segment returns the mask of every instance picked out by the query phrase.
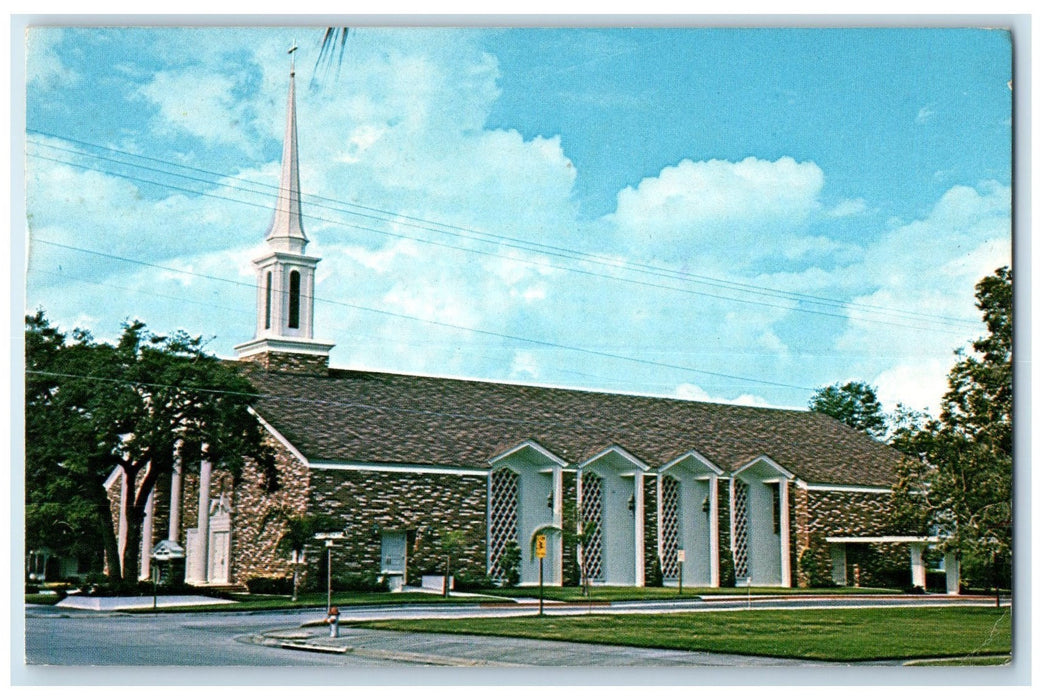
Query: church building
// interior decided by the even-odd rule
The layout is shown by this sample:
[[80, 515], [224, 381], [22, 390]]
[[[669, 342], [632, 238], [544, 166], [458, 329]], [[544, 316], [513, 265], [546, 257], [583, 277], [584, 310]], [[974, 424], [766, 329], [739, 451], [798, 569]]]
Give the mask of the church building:
[[[384, 575], [394, 589], [443, 571], [442, 539], [450, 532], [463, 541], [454, 568], [460, 575], [505, 580], [504, 551], [519, 546], [521, 585], [538, 583], [540, 562], [532, 553], [532, 534], [548, 531], [543, 568], [547, 585], [576, 584], [580, 562], [594, 585], [642, 586], [660, 569], [666, 585], [708, 586], [911, 585], [926, 587], [925, 538], [899, 531], [890, 514], [890, 492], [902, 454], [837, 421], [818, 413], [502, 383], [330, 368], [331, 342], [315, 339], [314, 304], [318, 258], [307, 254], [299, 184], [294, 76], [291, 70], [279, 192], [265, 253], [254, 260], [257, 285], [255, 337], [235, 347], [237, 358], [259, 395], [253, 410], [276, 453], [276, 478], [249, 464], [237, 479], [208, 463], [181, 466], [149, 499], [142, 540], [142, 578], [149, 577], [151, 548], [167, 538], [186, 548], [186, 580], [199, 585], [242, 586], [252, 579], [291, 576], [292, 562], [277, 546], [290, 518], [323, 513], [340, 524], [330, 554], [334, 574]], [[325, 542], [320, 539], [306, 560], [308, 577], [324, 580]], [[590, 536], [581, 548], [566, 547], [559, 530], [586, 524]], [[106, 483], [115, 504], [128, 493], [118, 471]], [[949, 592], [958, 592], [958, 563], [947, 563]]]

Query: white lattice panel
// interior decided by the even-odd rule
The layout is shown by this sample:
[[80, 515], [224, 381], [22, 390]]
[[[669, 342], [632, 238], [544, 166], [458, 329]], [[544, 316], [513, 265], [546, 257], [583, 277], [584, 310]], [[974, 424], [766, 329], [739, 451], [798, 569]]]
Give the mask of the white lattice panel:
[[518, 506], [519, 478], [518, 474], [509, 469], [501, 469], [491, 474], [491, 499], [489, 517], [489, 529], [490, 577], [494, 579], [505, 579], [505, 574], [499, 566], [499, 561], [507, 542], [518, 542]]
[[661, 564], [664, 579], [674, 579], [679, 577], [678, 551], [679, 547], [679, 529], [681, 514], [679, 481], [671, 476], [665, 476], [662, 483], [662, 513], [661, 532], [662, 558]]
[[586, 566], [586, 572], [591, 580], [599, 581], [603, 580], [602, 510], [602, 492], [603, 480], [594, 473], [587, 472], [582, 475], [582, 519], [584, 523], [594, 523], [594, 528], [589, 541], [583, 549], [582, 555]]
[[748, 526], [748, 485], [737, 479], [734, 486], [734, 502], [732, 506], [734, 514], [733, 551], [736, 578], [741, 579], [747, 578], [749, 574], [748, 561], [748, 549], [749, 545]]

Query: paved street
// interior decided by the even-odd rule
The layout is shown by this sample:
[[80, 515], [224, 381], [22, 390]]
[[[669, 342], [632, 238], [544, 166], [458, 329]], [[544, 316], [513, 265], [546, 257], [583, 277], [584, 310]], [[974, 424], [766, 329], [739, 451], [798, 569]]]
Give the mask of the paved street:
[[[719, 669], [809, 669], [807, 662], [742, 656], [517, 639], [367, 630], [342, 626], [340, 639], [330, 639], [326, 627], [304, 626], [322, 618], [322, 610], [245, 613], [194, 613], [128, 614], [59, 609], [47, 606], [26, 606], [26, 655], [30, 670], [59, 683], [63, 677], [89, 682], [89, 676], [73, 675], [74, 667], [95, 666], [91, 673], [112, 673], [112, 666], [137, 667], [155, 677], [157, 666], [206, 667], [254, 667], [233, 672], [259, 678], [275, 669], [335, 667], [369, 673], [404, 668], [461, 667], [508, 670], [524, 666], [602, 668], [649, 667], [713, 667]], [[344, 608], [343, 621], [404, 617], [497, 616], [533, 614], [535, 607], [522, 605], [496, 607], [428, 605]], [[671, 602], [622, 603], [609, 606], [547, 605], [547, 614], [674, 612], [682, 610], [744, 609], [751, 602], [743, 599], [715, 599]], [[752, 607], [805, 607], [931, 604], [942, 605], [983, 604], [981, 599], [848, 597], [839, 598], [752, 599]], [[204, 676], [188, 671], [192, 679]], [[181, 669], [179, 682], [186, 678]], [[350, 680], [341, 675], [338, 682]]]

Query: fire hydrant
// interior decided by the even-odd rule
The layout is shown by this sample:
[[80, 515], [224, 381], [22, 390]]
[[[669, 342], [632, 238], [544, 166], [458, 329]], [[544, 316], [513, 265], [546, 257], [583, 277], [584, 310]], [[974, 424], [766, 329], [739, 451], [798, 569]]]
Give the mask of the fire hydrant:
[[337, 606], [334, 606], [329, 609], [326, 621], [330, 626], [330, 638], [337, 638], [339, 634], [339, 618], [340, 614]]

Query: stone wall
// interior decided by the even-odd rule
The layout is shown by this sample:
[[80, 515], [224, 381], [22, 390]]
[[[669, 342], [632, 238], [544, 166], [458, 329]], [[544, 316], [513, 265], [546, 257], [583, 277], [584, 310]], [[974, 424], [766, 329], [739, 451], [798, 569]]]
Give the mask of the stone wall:
[[[464, 549], [453, 568], [472, 574], [484, 574], [486, 570], [487, 477], [483, 475], [403, 473], [317, 469], [312, 471], [308, 507], [310, 512], [330, 515], [343, 523], [345, 536], [332, 553], [334, 575], [378, 573], [380, 569], [381, 532], [385, 530], [406, 530], [412, 542], [408, 552], [408, 584], [418, 586], [421, 575], [443, 572], [445, 559], [439, 550], [440, 533], [447, 530], [461, 530], [465, 539]], [[312, 561], [309, 571], [317, 577], [324, 566]]]
[[329, 357], [325, 355], [315, 355], [299, 353], [281, 352], [269, 352], [265, 351], [241, 358], [241, 361], [254, 363], [269, 371], [273, 371], [324, 376], [328, 374], [329, 366]]
[[[794, 487], [790, 493], [793, 506], [792, 550], [797, 563], [793, 570], [796, 584], [802, 587], [828, 584], [831, 580], [831, 556], [826, 537], [873, 537], [904, 534], [886, 514], [891, 511], [891, 497], [889, 493], [807, 490]], [[853, 586], [853, 564], [858, 564], [861, 586], [885, 586], [904, 585], [905, 571], [910, 582], [909, 550], [907, 544], [870, 543], [847, 546], [847, 580]]]
[[643, 544], [645, 561], [644, 568], [645, 582], [649, 581], [652, 573], [654, 564], [658, 556], [657, 488], [657, 480], [654, 474], [646, 474], [643, 481], [644, 491], [644, 540]]
[[[293, 576], [287, 553], [279, 551], [278, 544], [286, 530], [287, 519], [307, 515], [310, 480], [309, 469], [278, 442], [269, 437], [266, 442], [274, 449], [277, 479], [270, 489], [263, 471], [253, 461], [247, 461], [238, 480], [232, 514], [232, 552], [231, 575], [233, 581], [244, 584], [252, 578], [287, 578]], [[317, 544], [305, 554], [312, 559], [321, 558], [321, 546]]]

